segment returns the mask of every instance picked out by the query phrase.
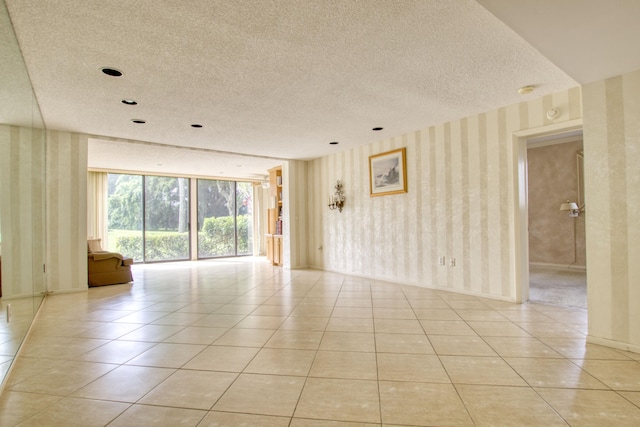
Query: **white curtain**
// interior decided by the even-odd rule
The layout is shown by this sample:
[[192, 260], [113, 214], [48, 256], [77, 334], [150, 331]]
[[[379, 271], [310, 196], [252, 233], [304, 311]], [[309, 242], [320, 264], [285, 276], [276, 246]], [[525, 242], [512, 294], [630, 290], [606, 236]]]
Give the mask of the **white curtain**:
[[103, 240], [101, 246], [103, 250], [108, 250], [108, 232], [107, 209], [108, 183], [108, 174], [104, 172], [97, 172], [89, 171], [87, 179], [87, 236], [90, 238], [99, 238]]
[[263, 188], [261, 184], [254, 184], [253, 189], [253, 217], [254, 235], [253, 256], [264, 256], [266, 253], [265, 233], [267, 233], [267, 219], [266, 210], [268, 206], [267, 202], [268, 198], [269, 190]]

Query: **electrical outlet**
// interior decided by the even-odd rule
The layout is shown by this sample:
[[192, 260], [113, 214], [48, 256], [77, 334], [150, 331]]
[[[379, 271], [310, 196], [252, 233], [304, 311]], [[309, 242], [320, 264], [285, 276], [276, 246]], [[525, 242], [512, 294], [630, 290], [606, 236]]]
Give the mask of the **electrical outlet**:
[[456, 262], [455, 258], [450, 258], [449, 264], [451, 267], [455, 267], [456, 263]]
[[442, 256], [440, 257], [439, 258], [439, 264], [442, 266], [444, 266], [446, 262], [446, 257]]

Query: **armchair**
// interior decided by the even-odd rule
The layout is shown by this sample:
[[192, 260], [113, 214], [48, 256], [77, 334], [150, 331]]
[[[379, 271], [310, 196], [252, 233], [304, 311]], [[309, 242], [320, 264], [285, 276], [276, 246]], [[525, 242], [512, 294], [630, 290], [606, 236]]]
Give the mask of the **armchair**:
[[131, 270], [131, 266], [133, 263], [133, 259], [123, 257], [121, 254], [103, 251], [100, 245], [101, 239], [88, 239], [88, 283], [90, 287], [127, 283], [133, 281]]

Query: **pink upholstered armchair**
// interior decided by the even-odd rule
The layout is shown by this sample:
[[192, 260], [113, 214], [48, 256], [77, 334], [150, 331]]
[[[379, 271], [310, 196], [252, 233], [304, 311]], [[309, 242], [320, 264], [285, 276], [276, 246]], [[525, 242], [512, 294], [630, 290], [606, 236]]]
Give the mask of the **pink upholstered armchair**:
[[90, 287], [126, 283], [133, 281], [131, 270], [131, 266], [133, 263], [133, 259], [123, 257], [121, 254], [103, 251], [101, 247], [101, 239], [88, 239], [88, 283]]

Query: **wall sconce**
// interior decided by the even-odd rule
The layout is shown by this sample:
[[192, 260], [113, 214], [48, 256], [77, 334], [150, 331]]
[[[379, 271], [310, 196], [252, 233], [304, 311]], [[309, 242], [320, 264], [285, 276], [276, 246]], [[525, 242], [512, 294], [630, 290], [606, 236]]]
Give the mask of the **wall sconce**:
[[343, 188], [342, 182], [338, 179], [335, 186], [335, 193], [329, 196], [329, 209], [332, 210], [338, 209], [340, 213], [342, 211], [344, 206], [345, 198], [342, 188]]
[[580, 210], [577, 204], [577, 203], [567, 200], [566, 202], [561, 204], [560, 209], [560, 211], [568, 211], [570, 217], [574, 217], [575, 218], [579, 216]]

